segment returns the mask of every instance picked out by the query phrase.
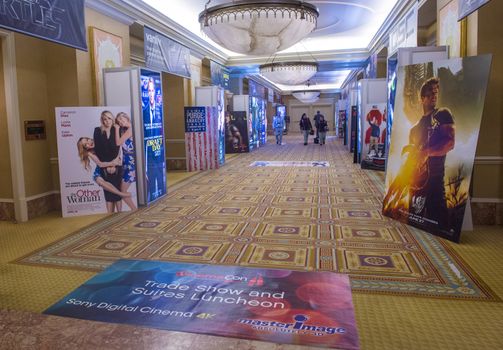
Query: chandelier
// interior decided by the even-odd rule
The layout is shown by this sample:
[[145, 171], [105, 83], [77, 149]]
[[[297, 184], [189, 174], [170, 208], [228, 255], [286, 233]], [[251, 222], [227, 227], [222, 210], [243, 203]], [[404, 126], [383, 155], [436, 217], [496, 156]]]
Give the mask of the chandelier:
[[[293, 91], [292, 94], [299, 101], [307, 104], [316, 102], [319, 98], [321, 91], [319, 90], [303, 90], [301, 91]], [[309, 88], [310, 84], [309, 80], [306, 87]]]
[[274, 63], [263, 64], [259, 68], [260, 74], [272, 82], [285, 85], [298, 85], [304, 83], [315, 75], [318, 70], [318, 64], [309, 62], [280, 62]]
[[211, 40], [229, 50], [246, 55], [269, 55], [287, 48], [295, 44], [309, 35], [316, 27], [319, 14], [318, 10], [314, 5], [301, 1], [294, 0], [286, 1], [273, 0], [247, 1], [240, 0], [208, 8], [209, 0], [206, 4], [205, 10], [198, 15], [202, 30]]

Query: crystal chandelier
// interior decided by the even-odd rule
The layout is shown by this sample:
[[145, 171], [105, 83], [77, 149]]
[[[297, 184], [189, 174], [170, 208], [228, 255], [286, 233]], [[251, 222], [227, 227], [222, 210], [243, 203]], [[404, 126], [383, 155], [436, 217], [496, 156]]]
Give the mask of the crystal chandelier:
[[245, 1], [240, 0], [208, 8], [209, 0], [206, 4], [205, 10], [198, 15], [202, 30], [211, 40], [229, 50], [246, 55], [269, 55], [287, 48], [295, 44], [309, 35], [316, 27], [319, 14], [318, 10], [314, 5], [301, 1], [294, 0], [286, 1], [273, 0]]
[[319, 98], [321, 91], [319, 90], [310, 90], [309, 88], [311, 84], [312, 83], [308, 80], [307, 84], [307, 89], [305, 90], [296, 91], [292, 91], [292, 95], [299, 101], [307, 104], [316, 102]]
[[305, 90], [303, 91], [293, 91], [292, 94], [299, 101], [307, 104], [316, 102], [319, 98], [320, 93], [322, 92], [318, 90]]
[[260, 74], [272, 82], [285, 85], [298, 85], [304, 83], [315, 75], [318, 70], [318, 64], [310, 62], [275, 62], [271, 63], [265, 64], [259, 67]]

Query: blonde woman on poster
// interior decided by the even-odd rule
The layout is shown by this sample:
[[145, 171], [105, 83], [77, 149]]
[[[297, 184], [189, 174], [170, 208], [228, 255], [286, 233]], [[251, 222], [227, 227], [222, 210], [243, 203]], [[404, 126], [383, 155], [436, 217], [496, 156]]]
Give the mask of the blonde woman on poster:
[[107, 191], [123, 198], [131, 197], [131, 194], [126, 192], [122, 192], [111, 183], [105, 180], [102, 176], [102, 169], [105, 169], [105, 173], [114, 173], [116, 167], [122, 165], [122, 161], [119, 156], [110, 162], [101, 162], [95, 153], [95, 144], [93, 138], [84, 137], [80, 137], [77, 143], [77, 147], [79, 156], [84, 169], [88, 171], [92, 170], [91, 161], [96, 165], [93, 174], [93, 180], [106, 191]]
[[[120, 148], [117, 144], [116, 140], [115, 123], [115, 119], [113, 113], [107, 110], [101, 112], [100, 121], [100, 126], [94, 129], [93, 139], [95, 144], [94, 153], [102, 162], [109, 162], [115, 159], [119, 156]], [[112, 183], [115, 188], [120, 191], [120, 185], [122, 178], [122, 163], [114, 167], [100, 168], [101, 170], [100, 175], [109, 182]], [[109, 213], [122, 211], [122, 197], [112, 192], [105, 189], [104, 193], [107, 209]]]

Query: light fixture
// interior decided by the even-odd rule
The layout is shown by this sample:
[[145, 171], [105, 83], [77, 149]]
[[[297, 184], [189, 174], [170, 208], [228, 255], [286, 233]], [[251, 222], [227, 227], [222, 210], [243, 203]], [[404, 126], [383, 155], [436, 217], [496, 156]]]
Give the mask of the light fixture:
[[313, 62], [275, 62], [271, 63], [265, 64], [259, 67], [260, 74], [272, 82], [285, 85], [298, 85], [304, 83], [315, 75], [318, 70], [318, 64]]
[[299, 101], [307, 104], [316, 102], [319, 98], [321, 91], [319, 90], [310, 90], [309, 88], [311, 84], [309, 80], [308, 81], [306, 85], [307, 85], [307, 89], [305, 90], [296, 91], [292, 91], [292, 95]]
[[322, 92], [318, 90], [306, 90], [304, 91], [293, 91], [292, 94], [295, 98], [301, 102], [308, 104], [308, 103], [312, 103], [316, 102], [319, 98], [320, 93]]
[[231, 51], [247, 55], [269, 55], [287, 48], [295, 44], [309, 35], [316, 27], [319, 14], [318, 10], [314, 5], [301, 1], [292, 0], [288, 1], [271, 0], [251, 1], [236, 1], [208, 8], [209, 0], [204, 11], [199, 14], [199, 21], [203, 32], [216, 43]]

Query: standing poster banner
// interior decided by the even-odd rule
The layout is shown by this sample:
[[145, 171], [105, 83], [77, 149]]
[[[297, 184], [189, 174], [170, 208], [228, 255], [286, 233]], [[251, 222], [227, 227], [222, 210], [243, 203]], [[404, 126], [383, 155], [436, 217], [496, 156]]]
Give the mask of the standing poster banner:
[[85, 14], [84, 8], [85, 0], [62, 1], [58, 0], [52, 0], [36, 1], [32, 0], [30, 1], [2, 1], [0, 5], [0, 27], [19, 32], [28, 35], [61, 44], [87, 52]]
[[144, 151], [145, 170], [146, 176], [146, 186], [147, 204], [158, 199], [167, 193], [166, 165], [164, 139], [163, 110], [163, 102], [161, 84], [161, 76], [159, 72], [152, 71], [141, 69], [140, 74], [141, 86], [143, 125]]
[[383, 201], [383, 214], [455, 242], [459, 241], [469, 189], [491, 61], [491, 55], [453, 59], [400, 67], [398, 71], [398, 77], [393, 128], [385, 184], [385, 197]]
[[218, 153], [219, 165], [223, 165], [225, 162], [225, 97], [223, 88], [216, 86], [195, 87], [195, 106], [203, 106], [214, 107], [218, 110], [218, 115], [212, 115], [212, 118], [217, 118], [218, 132], [218, 140], [219, 144]]
[[132, 130], [132, 124], [129, 114], [130, 106], [121, 107], [64, 107], [56, 108], [56, 119], [60, 184], [62, 211], [63, 217], [77, 216], [100, 213], [127, 211], [136, 209], [137, 205], [136, 186], [136, 171]]
[[226, 153], [245, 153], [250, 151], [249, 142], [249, 119], [245, 111], [237, 111], [230, 113], [226, 114], [226, 121], [225, 125], [226, 131], [225, 135], [226, 139], [226, 147], [225, 149]]
[[146, 67], [189, 78], [191, 77], [190, 66], [190, 49], [167, 37], [162, 34], [147, 27], [144, 27], [144, 54]]
[[219, 168], [219, 143], [218, 116], [216, 107], [185, 107], [185, 140], [187, 171], [201, 171]]
[[491, 0], [459, 0], [458, 15], [458, 21], [462, 20], [464, 18], [480, 8], [481, 7], [489, 2]]
[[365, 106], [361, 117], [362, 133], [363, 138], [362, 149], [362, 161], [361, 159], [362, 168], [378, 170], [384, 170], [385, 156], [386, 121], [386, 113], [385, 102], [380, 104], [369, 104]]
[[[311, 272], [196, 264], [132, 260], [119, 260], [104, 271], [75, 290], [45, 311], [46, 314], [113, 323], [138, 325], [170, 330], [302, 345], [315, 345], [340, 349], [358, 350], [359, 344], [349, 279], [347, 275], [330, 272]], [[267, 254], [280, 254], [271, 247]], [[184, 250], [196, 250], [195, 246], [186, 246]]]

